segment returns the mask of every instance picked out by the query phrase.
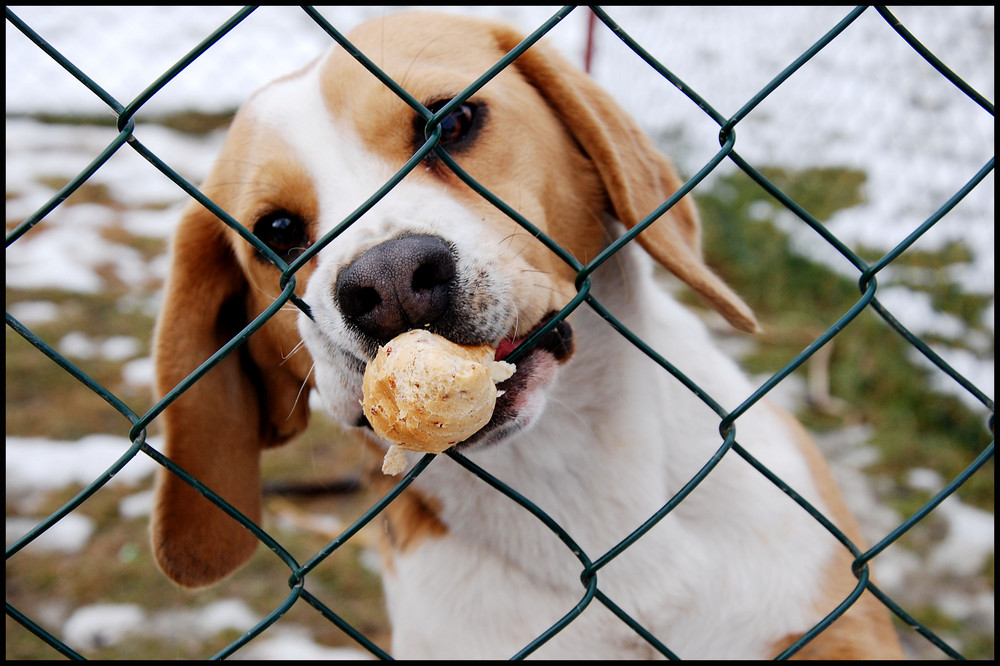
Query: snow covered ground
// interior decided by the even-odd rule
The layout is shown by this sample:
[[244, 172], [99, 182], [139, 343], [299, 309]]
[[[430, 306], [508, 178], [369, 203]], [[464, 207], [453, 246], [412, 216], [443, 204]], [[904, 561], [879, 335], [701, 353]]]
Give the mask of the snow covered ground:
[[[888, 251], [928, 217], [994, 156], [994, 118], [951, 86], [896, 36], [873, 10], [868, 10], [840, 37], [738, 124], [736, 150], [753, 164], [799, 168], [834, 165], [865, 172], [865, 203], [838, 212], [827, 226], [847, 244]], [[722, 114], [731, 115], [849, 11], [846, 7], [701, 8], [614, 7], [608, 12], [640, 43]], [[71, 178], [115, 137], [107, 127], [42, 124], [30, 117], [39, 113], [107, 117], [110, 111], [88, 91], [6, 23], [6, 180], [8, 221], [26, 218], [55, 193], [37, 179]], [[218, 7], [16, 7], [12, 10], [124, 105], [237, 9]], [[143, 108], [152, 115], [186, 111], [231, 111], [257, 87], [312, 60], [330, 41], [301, 10], [290, 7], [261, 7]], [[111, 265], [116, 275], [137, 285], [162, 278], [165, 266], [105, 237], [109, 211], [96, 203], [59, 208], [44, 221], [45, 233], [29, 234], [7, 249], [5, 267], [7, 285], [23, 289], [50, 287], [73, 292], [99, 293], [105, 282], [97, 266]], [[718, 126], [669, 83], [660, 81], [607, 31], [599, 32], [593, 74], [654, 135], [673, 147], [682, 172], [691, 175], [718, 151]], [[988, 100], [994, 100], [994, 7], [920, 7], [892, 9], [905, 26]], [[97, 435], [77, 442], [42, 442], [7, 436], [6, 484], [29, 495], [57, 485], [92, 480], [128, 446], [124, 440]], [[989, 354], [969, 354], [969, 328], [955, 317], [934, 310], [924, 293], [892, 282], [892, 269], [881, 275], [879, 297], [916, 334], [934, 333], [935, 350], [993, 397], [993, 308], [987, 310], [979, 333]], [[170, 234], [182, 196], [174, 185], [126, 147], [91, 179], [131, 208], [114, 221], [135, 234], [164, 239]], [[994, 296], [994, 178], [992, 174], [917, 244], [930, 251], [958, 241], [970, 250], [971, 261], [951, 267], [951, 278], [967, 293]], [[949, 531], [927, 560], [959, 571], [976, 570], [993, 551], [993, 516], [954, 500], [940, 507]], [[135, 135], [196, 183], [205, 175], [221, 142], [222, 134], [196, 138], [141, 121]], [[132, 382], [149, 382], [149, 364], [128, 338], [91, 339], [71, 333], [57, 345], [68, 356], [128, 359]], [[87, 627], [134, 627], [150, 619], [144, 609], [113, 606], [80, 608], [65, 624], [64, 632], [87, 645]], [[448, 10], [500, 17], [530, 31], [557, 9], [556, 7], [452, 7]], [[581, 62], [587, 13], [580, 8], [555, 29], [550, 38], [572, 59]], [[42, 545], [69, 550], [86, 542], [94, 528], [82, 517], [62, 521]], [[793, 233], [802, 252], [843, 272], [849, 266], [801, 225]], [[330, 7], [322, 13], [343, 32], [361, 20], [399, 7]], [[59, 315], [49, 303], [20, 303], [10, 313], [28, 325]], [[7, 519], [8, 544], [43, 517], [27, 515]], [[903, 585], [914, 564], [898, 560], [896, 570], [880, 570], [886, 585]], [[941, 487], [933, 472], [913, 470], [912, 487]], [[245, 629], [253, 619], [245, 608], [230, 612], [234, 628]], [[138, 459], [125, 470], [140, 477], [152, 471]], [[148, 497], [140, 495], [122, 512], [144, 511]], [[954, 618], [970, 612], [968, 603], [951, 608]], [[71, 479], [52, 476], [57, 469], [73, 470]], [[287, 644], [310, 645], [299, 637]], [[288, 647], [274, 652], [288, 658]], [[115, 483], [135, 482], [125, 475]]]

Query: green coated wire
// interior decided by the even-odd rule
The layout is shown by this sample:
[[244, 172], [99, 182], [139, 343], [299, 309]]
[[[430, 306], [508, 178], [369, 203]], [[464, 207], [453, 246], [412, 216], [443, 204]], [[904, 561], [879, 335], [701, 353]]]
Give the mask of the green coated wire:
[[[872, 265], [867, 264], [819, 222], [737, 153], [735, 128], [752, 109], [798, 71], [801, 66], [842, 33], [868, 8], [857, 6], [730, 117], [725, 117], [647, 52], [600, 7], [592, 7], [596, 15], [626, 45], [720, 125], [720, 149], [689, 181], [591, 262], [583, 266], [560, 245], [467, 174], [438, 143], [441, 133], [439, 121], [493, 78], [577, 8], [566, 5], [438, 112], [432, 113], [369, 60], [314, 8], [303, 8], [307, 15], [428, 122], [426, 141], [400, 169], [367, 200], [294, 261], [287, 265], [241, 224], [147, 148], [134, 133], [134, 115], [174, 77], [235, 28], [256, 8], [247, 6], [229, 18], [125, 107], [6, 8], [6, 19], [117, 113], [119, 133], [89, 165], [7, 235], [8, 248], [63, 202], [126, 143], [281, 269], [281, 295], [262, 313], [141, 416], [7, 313], [7, 326], [119, 412], [130, 424], [130, 446], [94, 481], [6, 549], [7, 560], [87, 500], [141, 452], [183, 480], [254, 534], [289, 570], [289, 595], [259, 622], [213, 657], [228, 658], [269, 628], [301, 600], [378, 658], [392, 657], [306, 588], [309, 573], [378, 516], [437, 458], [426, 454], [393, 488], [331, 542], [302, 564], [268, 533], [146, 442], [146, 430], [165, 408], [291, 301], [309, 315], [308, 305], [295, 294], [295, 273], [366, 213], [433, 151], [464, 183], [522, 227], [575, 271], [577, 295], [545, 326], [510, 355], [514, 362], [577, 308], [585, 303], [639, 350], [680, 381], [720, 416], [720, 446], [702, 468], [661, 508], [609, 550], [591, 559], [564, 528], [532, 502], [456, 451], [446, 454], [467, 471], [523, 508], [550, 529], [580, 561], [581, 598], [561, 618], [512, 657], [526, 658], [576, 619], [596, 599], [661, 654], [674, 660], [678, 655], [599, 589], [599, 571], [640, 539], [686, 498], [726, 455], [739, 456], [800, 505], [851, 552], [857, 584], [850, 595], [778, 657], [789, 658], [835, 621], [867, 590], [950, 658], [962, 658], [960, 653], [909, 614], [870, 581], [868, 564], [919, 522], [993, 458], [993, 442], [961, 474], [869, 550], [862, 552], [826, 517], [738, 444], [739, 417], [846, 327], [865, 309], [872, 308], [902, 337], [992, 411], [993, 400], [943, 360], [896, 319], [877, 299], [876, 274], [899, 257], [993, 171], [993, 158], [912, 234]], [[691, 191], [727, 158], [858, 268], [861, 298], [830, 327], [735, 409], [727, 412], [710, 396], [617, 319], [590, 293], [593, 272]], [[994, 106], [931, 53], [884, 7], [875, 8], [896, 33], [952, 83], [992, 115]], [[84, 657], [8, 602], [7, 615], [62, 654], [76, 660]]]

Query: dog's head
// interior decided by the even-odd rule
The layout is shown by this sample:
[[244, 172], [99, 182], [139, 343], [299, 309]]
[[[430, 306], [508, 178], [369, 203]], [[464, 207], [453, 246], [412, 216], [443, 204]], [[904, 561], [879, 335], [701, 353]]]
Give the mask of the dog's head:
[[[360, 403], [362, 373], [379, 346], [405, 330], [424, 327], [461, 344], [492, 344], [502, 358], [576, 296], [576, 270], [453, 172], [441, 157], [432, 153], [385, 196], [331, 240], [296, 275], [298, 292], [311, 309], [311, 318], [289, 304], [181, 396], [165, 412], [166, 455], [253, 520], [260, 518], [259, 457], [262, 449], [288, 440], [306, 426], [308, 389], [317, 388], [325, 407], [346, 426], [364, 425]], [[455, 103], [441, 122], [440, 145], [473, 178], [585, 265], [608, 245], [608, 219], [632, 228], [682, 186], [672, 167], [618, 105], [591, 80], [545, 46], [535, 45], [468, 99]], [[255, 95], [236, 116], [224, 148], [202, 191], [289, 263], [363, 206], [427, 141], [423, 117], [338, 46], [303, 71], [277, 81]], [[280, 292], [278, 268], [208, 210], [193, 203], [177, 228], [171, 273], [155, 346], [158, 391], [164, 395], [274, 302]], [[521, 36], [502, 24], [418, 12], [378, 19], [356, 29], [347, 38], [431, 112], [443, 108], [521, 41]], [[171, 578], [185, 585], [207, 585], [234, 570], [254, 551], [256, 538], [173, 474], [163, 473], [159, 482], [153, 529], [157, 559]], [[644, 248], [740, 329], [752, 330], [756, 324], [747, 307], [702, 263], [697, 216], [686, 196], [637, 238]], [[542, 412], [547, 387], [572, 353], [572, 325], [563, 321], [522, 357], [491, 422], [473, 440], [483, 444], [529, 426]]]

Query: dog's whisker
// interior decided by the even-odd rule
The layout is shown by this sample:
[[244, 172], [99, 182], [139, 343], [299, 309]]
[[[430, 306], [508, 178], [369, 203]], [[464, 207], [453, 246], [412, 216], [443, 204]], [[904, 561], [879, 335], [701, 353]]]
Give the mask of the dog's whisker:
[[282, 354], [282, 359], [280, 365], [282, 365], [287, 361], [296, 353], [304, 348], [304, 341], [300, 340], [292, 349], [287, 355]]
[[294, 413], [297, 405], [304, 391], [306, 391], [308, 387], [308, 381], [313, 372], [315, 367], [315, 363], [311, 363], [309, 369], [306, 374], [305, 378], [301, 381], [300, 386], [292, 405], [286, 418], [286, 421], [290, 419]]

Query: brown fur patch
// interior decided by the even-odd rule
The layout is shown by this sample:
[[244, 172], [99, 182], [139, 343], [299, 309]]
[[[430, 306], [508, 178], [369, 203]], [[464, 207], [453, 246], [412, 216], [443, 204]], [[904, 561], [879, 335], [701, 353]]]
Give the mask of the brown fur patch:
[[[904, 659], [905, 655], [891, 622], [888, 610], [869, 592], [865, 591], [848, 611], [793, 656], [794, 659]], [[849, 511], [822, 455], [803, 426], [784, 410], [771, 406], [786, 423], [809, 467], [833, 523], [840, 529], [860, 548], [864, 548], [859, 526]], [[839, 547], [824, 573], [823, 597], [814, 606], [818, 613], [827, 614], [848, 597], [858, 582], [851, 570], [853, 556], [844, 548]], [[796, 635], [778, 640], [771, 651], [776, 656], [801, 637]]]
[[[398, 553], [406, 553], [428, 539], [442, 538], [448, 534], [448, 528], [440, 519], [441, 504], [410, 485], [381, 513], [382, 529], [379, 540], [379, 550], [384, 563], [391, 572], [393, 565], [393, 554]], [[367, 438], [363, 438], [365, 445], [370, 453], [370, 463], [365, 471], [368, 485], [382, 495], [390, 491], [401, 478], [384, 475], [379, 467], [385, 450]]]

